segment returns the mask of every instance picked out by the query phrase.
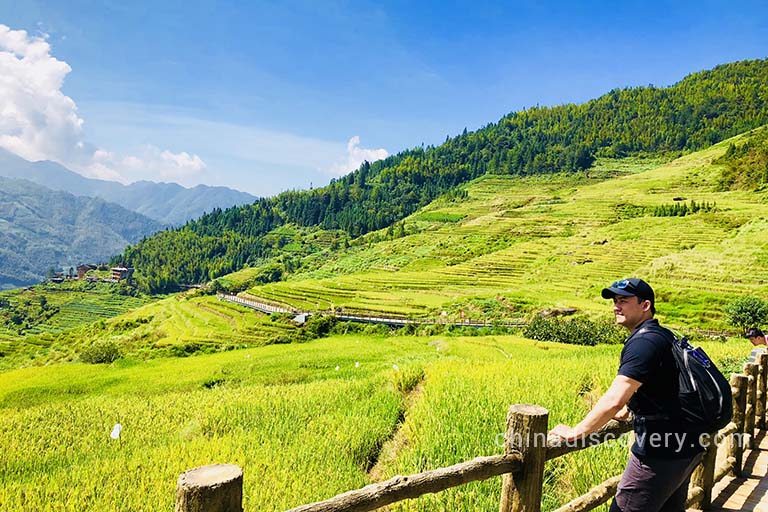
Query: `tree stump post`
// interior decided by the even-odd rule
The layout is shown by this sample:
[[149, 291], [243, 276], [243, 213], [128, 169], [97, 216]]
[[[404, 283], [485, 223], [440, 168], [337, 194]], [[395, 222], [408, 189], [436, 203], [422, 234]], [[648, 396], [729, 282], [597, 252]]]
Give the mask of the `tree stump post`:
[[758, 373], [757, 396], [756, 411], [756, 425], [758, 429], [766, 429], [766, 389], [768, 386], [768, 354], [762, 353], [757, 356]]
[[191, 469], [181, 474], [178, 479], [177, 486], [175, 512], [242, 512], [242, 492], [243, 476], [241, 468], [235, 465], [227, 464], [215, 464]]
[[714, 474], [717, 455], [716, 432], [709, 435], [709, 444], [706, 449], [700, 464], [696, 468], [691, 477], [689, 488], [700, 487], [703, 491], [698, 503], [698, 509], [706, 510], [710, 508], [712, 500], [712, 489], [714, 485]]
[[523, 469], [518, 473], [504, 475], [500, 507], [500, 512], [540, 512], [543, 489], [543, 476], [546, 457], [548, 422], [548, 412], [545, 408], [534, 405], [518, 404], [510, 407], [507, 419], [507, 428], [505, 438], [505, 454], [520, 452], [523, 457]]
[[755, 423], [756, 397], [757, 393], [757, 378], [759, 369], [757, 365], [753, 363], [747, 363], [744, 367], [744, 372], [748, 377], [747, 404], [745, 410], [745, 431], [747, 436], [746, 448], [752, 448], [753, 446]]
[[734, 468], [734, 474], [739, 477], [742, 471], [743, 463], [745, 423], [745, 415], [748, 384], [748, 377], [743, 374], [732, 374], [730, 380], [733, 397], [733, 416], [732, 420], [737, 427], [736, 433], [732, 436], [728, 446], [730, 454], [735, 459]]

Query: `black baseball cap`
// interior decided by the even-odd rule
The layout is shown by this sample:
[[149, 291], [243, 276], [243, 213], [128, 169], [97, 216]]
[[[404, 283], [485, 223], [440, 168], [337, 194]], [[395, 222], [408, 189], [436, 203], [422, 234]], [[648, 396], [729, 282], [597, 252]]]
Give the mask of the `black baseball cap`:
[[764, 337], [764, 333], [758, 328], [752, 328], [745, 334], [745, 338], [760, 337]]
[[614, 282], [610, 287], [602, 289], [601, 296], [605, 299], [612, 299], [616, 296], [635, 296], [641, 299], [650, 301], [652, 305], [655, 303], [655, 297], [653, 289], [644, 280], [637, 278], [630, 278]]

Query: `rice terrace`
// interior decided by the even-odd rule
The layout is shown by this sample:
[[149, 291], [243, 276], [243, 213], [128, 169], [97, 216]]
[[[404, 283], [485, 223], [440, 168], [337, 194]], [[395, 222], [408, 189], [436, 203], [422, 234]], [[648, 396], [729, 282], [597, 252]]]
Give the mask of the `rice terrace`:
[[[613, 384], [627, 334], [600, 290], [635, 276], [653, 284], [658, 320], [702, 348], [729, 381], [735, 414], [716, 431], [688, 486], [688, 510], [768, 510], [768, 407], [768, 356], [750, 352], [747, 330], [768, 327], [768, 59], [736, 61], [678, 77], [673, 85], [616, 88], [584, 100], [518, 109], [483, 127], [391, 154], [348, 144], [349, 153], [366, 155], [321, 184], [292, 184], [241, 204], [224, 203], [174, 223], [137, 238], [109, 260], [78, 267], [64, 247], [85, 245], [80, 223], [51, 228], [40, 219], [67, 216], [0, 189], [0, 511], [70, 512], [89, 511], [396, 511], [607, 512], [627, 462], [632, 422], [612, 420], [585, 444], [570, 445], [547, 432], [558, 424], [578, 425]], [[226, 134], [243, 147], [235, 162], [247, 162], [249, 143], [272, 159], [280, 152], [254, 141], [268, 131], [229, 132], [247, 121], [195, 121], [174, 112], [127, 109], [157, 131], [179, 129], [178, 139], [199, 140], [184, 124]], [[193, 178], [209, 169], [195, 153], [174, 153], [145, 143], [142, 159], [103, 151], [87, 171], [127, 171], [143, 166], [165, 177], [154, 157]], [[59, 89], [69, 66], [53, 58], [47, 38], [0, 25], [0, 52], [18, 66], [46, 56], [62, 73], [48, 97], [66, 97]], [[113, 241], [122, 224], [140, 225], [171, 196], [157, 195], [152, 209], [144, 204], [104, 225], [88, 224], [86, 231]], [[269, 139], [276, 147], [288, 141], [322, 154], [322, 141], [281, 132]], [[25, 174], [77, 163], [40, 157], [26, 162]], [[180, 203], [227, 196], [224, 187], [199, 187]], [[172, 189], [126, 174], [149, 195]], [[57, 268], [32, 268], [55, 252]], [[267, 161], [275, 174], [293, 169], [286, 163]], [[113, 132], [127, 134], [132, 117]], [[300, 103], [307, 117], [318, 115], [308, 104]], [[227, 109], [224, 87], [215, 97]], [[86, 101], [83, 111], [101, 112]]]

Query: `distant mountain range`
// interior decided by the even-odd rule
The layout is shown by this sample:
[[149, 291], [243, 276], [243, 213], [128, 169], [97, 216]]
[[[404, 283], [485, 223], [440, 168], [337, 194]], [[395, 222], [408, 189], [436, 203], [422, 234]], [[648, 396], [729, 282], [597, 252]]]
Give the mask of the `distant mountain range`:
[[163, 224], [140, 214], [98, 198], [80, 197], [64, 192], [54, 191], [25, 180], [0, 177], [0, 289], [22, 286], [40, 281], [47, 269], [74, 266], [87, 262], [102, 262], [119, 253], [128, 245], [163, 228]]
[[57, 163], [49, 161], [30, 162], [0, 148], [0, 176], [24, 179], [54, 190], [67, 192], [78, 196], [97, 197], [146, 216], [166, 225], [176, 226], [184, 223], [216, 208], [225, 209], [232, 206], [250, 204], [257, 199], [250, 194], [225, 187], [215, 187], [200, 185], [193, 188], [186, 188], [174, 183], [158, 183], [142, 181], [127, 185], [111, 181], [86, 178]]

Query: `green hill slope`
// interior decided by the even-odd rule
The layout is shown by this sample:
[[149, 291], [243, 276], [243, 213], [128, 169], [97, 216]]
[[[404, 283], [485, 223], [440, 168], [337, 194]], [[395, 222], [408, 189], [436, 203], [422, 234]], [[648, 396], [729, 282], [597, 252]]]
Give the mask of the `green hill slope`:
[[267, 232], [286, 224], [343, 230], [353, 237], [391, 225], [460, 184], [484, 175], [513, 175], [522, 176], [581, 171], [590, 167], [595, 157], [618, 157], [641, 153], [697, 150], [768, 122], [768, 59], [732, 63], [691, 75], [669, 88], [643, 87], [613, 91], [584, 104], [530, 109], [509, 115], [477, 131], [464, 133], [437, 147], [415, 148], [371, 164], [365, 163], [356, 171], [318, 190], [284, 193], [274, 198], [260, 200], [250, 206], [215, 211], [175, 231], [164, 232], [127, 249], [121, 258], [136, 269], [141, 287], [148, 291], [175, 291], [179, 284], [206, 281], [279, 254], [262, 239]]
[[[196, 353], [202, 353], [263, 345], [279, 336], [289, 334], [297, 329], [291, 322], [276, 320], [248, 309], [221, 301], [212, 296], [196, 297], [180, 294], [149, 303], [150, 297], [121, 297], [103, 291], [92, 293], [74, 291], [53, 293], [49, 290], [45, 295], [53, 314], [50, 318], [24, 331], [24, 336], [14, 329], [0, 325], [0, 371], [12, 368], [72, 361], [82, 358], [83, 352], [98, 350], [99, 346], [113, 346], [125, 357], [150, 358], [168, 356], [184, 357]], [[13, 303], [30, 302], [35, 306], [46, 290], [36, 289], [29, 292], [22, 292], [11, 298]]]
[[[383, 230], [363, 237], [350, 250], [311, 273], [292, 276], [290, 280], [251, 288], [248, 293], [308, 310], [341, 307], [345, 309], [415, 315], [436, 315], [443, 311], [496, 318], [551, 307], [576, 307], [590, 312], [605, 311], [606, 305], [599, 297], [600, 288], [615, 279], [637, 274], [650, 280], [658, 290], [661, 314], [676, 323], [721, 328], [722, 304], [740, 294], [765, 294], [768, 290], [768, 220], [766, 216], [767, 191], [719, 191], [723, 165], [714, 163], [732, 143], [740, 144], [744, 136], [663, 164], [640, 160], [604, 161], [588, 173], [532, 177], [484, 176], [462, 187], [467, 193], [464, 199], [441, 198], [404, 220], [401, 237], [394, 231]], [[712, 209], [683, 216], [654, 216], [660, 206], [690, 205], [694, 202]], [[620, 176], [604, 180], [611, 172]]]

